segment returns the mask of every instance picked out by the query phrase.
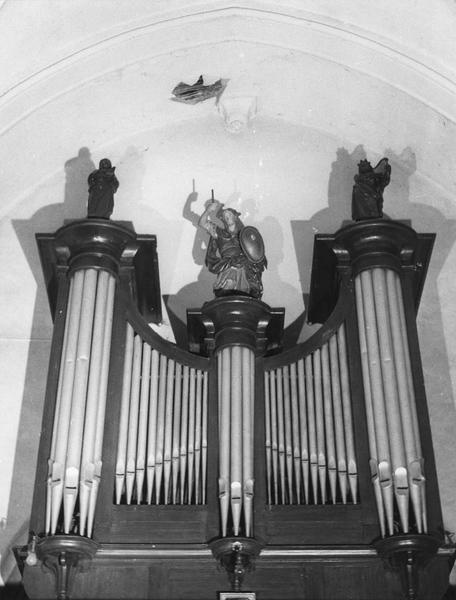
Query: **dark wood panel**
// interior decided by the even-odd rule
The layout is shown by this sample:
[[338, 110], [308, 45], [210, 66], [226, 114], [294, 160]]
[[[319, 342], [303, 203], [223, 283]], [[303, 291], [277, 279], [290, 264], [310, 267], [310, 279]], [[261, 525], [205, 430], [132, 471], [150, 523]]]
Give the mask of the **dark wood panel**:
[[[331, 558], [316, 555], [307, 557], [259, 557], [253, 570], [247, 574], [243, 586], [244, 590], [256, 592], [258, 600], [404, 600], [397, 574], [385, 568], [383, 562], [374, 554], [370, 556], [342, 556]], [[218, 591], [229, 591], [230, 587], [225, 573], [211, 556], [206, 553], [199, 558], [153, 558], [121, 559], [95, 558], [90, 567], [76, 575], [71, 596], [72, 600], [86, 600], [96, 598], [108, 600], [170, 600], [216, 600]], [[447, 555], [439, 555], [430, 564], [425, 572], [420, 576], [421, 588], [418, 600], [441, 600], [446, 592], [449, 570], [449, 560]], [[50, 575], [40, 566], [33, 567], [25, 566], [24, 584], [30, 599], [49, 599], [53, 597], [54, 583]]]
[[203, 543], [207, 541], [207, 535], [208, 511], [207, 507], [193, 506], [113, 506], [112, 513], [112, 524], [109, 534], [109, 541], [113, 543], [128, 543], [133, 539], [137, 543]]

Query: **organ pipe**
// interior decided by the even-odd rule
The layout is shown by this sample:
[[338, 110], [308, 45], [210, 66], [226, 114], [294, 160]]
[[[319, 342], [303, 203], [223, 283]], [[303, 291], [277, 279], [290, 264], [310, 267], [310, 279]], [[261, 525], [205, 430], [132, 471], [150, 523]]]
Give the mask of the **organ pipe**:
[[[298, 362], [299, 384], [299, 390], [302, 406], [300, 413], [301, 425], [301, 436], [305, 430], [305, 426], [307, 425], [309, 449], [308, 452], [310, 463], [314, 504], [318, 503], [318, 461], [317, 438], [313, 380], [312, 363], [312, 356], [310, 353], [305, 359], [304, 365], [302, 359]], [[304, 457], [306, 456], [305, 435], [301, 443], [301, 447]], [[306, 496], [306, 503], [308, 500], [308, 496]], [[304, 377], [305, 379], [305, 388], [304, 385]]]
[[200, 504], [206, 502], [207, 454], [207, 419], [208, 385], [207, 372], [182, 364], [153, 348], [127, 323], [125, 334], [125, 347], [122, 398], [118, 432], [115, 493], [115, 504], [130, 504], [134, 501], [138, 504]]
[[232, 521], [233, 535], [238, 536], [242, 530], [247, 537], [251, 536], [253, 531], [254, 464], [253, 447], [253, 422], [254, 394], [252, 372], [254, 368], [253, 351], [246, 347], [234, 346], [221, 349], [217, 357], [220, 366], [218, 370], [221, 377], [219, 403], [219, 436], [220, 440], [219, 457], [219, 496], [222, 536], [228, 535], [228, 521]]
[[221, 367], [219, 368], [220, 386], [218, 409], [219, 416], [219, 496], [222, 535], [224, 538], [227, 534], [227, 528], [230, 497], [230, 453], [231, 431], [232, 422], [231, 417], [231, 395], [230, 391], [231, 379], [231, 354], [229, 349], [222, 350], [217, 359]]
[[357, 487], [358, 479], [354, 437], [353, 430], [351, 400], [350, 394], [349, 375], [347, 357], [347, 351], [345, 331], [345, 326], [341, 326], [337, 333], [337, 356], [339, 361], [340, 373], [340, 381], [342, 401], [342, 413], [343, 419], [347, 461], [347, 471], [351, 496], [354, 503], [356, 503], [357, 495]]
[[[156, 427], [156, 423], [158, 408], [159, 365], [160, 361], [159, 353], [154, 349], [152, 349], [151, 356], [151, 369], [150, 388], [148, 422], [148, 434], [147, 457], [147, 503], [151, 504], [152, 500], [153, 488], [155, 476], [155, 462], [156, 440], [157, 436]], [[121, 501], [119, 497], [118, 503]], [[130, 326], [127, 323], [127, 328]]]
[[326, 480], [330, 485], [330, 503], [357, 503], [357, 467], [354, 446], [354, 437], [349, 385], [345, 336], [345, 326], [343, 323], [327, 341], [308, 355], [286, 365], [265, 372], [265, 442], [268, 500], [270, 504], [300, 504], [304, 503], [325, 504], [328, 500], [326, 493]]
[[208, 374], [206, 370], [203, 374], [203, 396], [202, 403], [203, 401], [202, 416], [202, 439], [201, 443], [202, 449], [202, 479], [201, 483], [202, 491], [202, 503], [206, 504], [206, 486], [205, 484], [207, 477], [208, 449]]
[[[361, 272], [355, 280], [360, 342], [364, 355], [363, 379], [365, 392], [370, 450], [378, 510], [383, 535], [385, 535], [384, 514], [386, 515], [386, 528], [390, 536], [394, 531], [394, 506], [397, 510], [401, 529], [406, 534], [410, 527], [409, 503], [412, 508], [417, 531], [422, 532], [427, 530], [425, 515], [423, 463], [418, 428], [402, 295], [399, 275], [392, 269], [376, 267]], [[380, 482], [381, 496], [378, 492], [377, 476]]]
[[132, 326], [127, 323], [126, 331], [125, 349], [121, 405], [120, 421], [118, 439], [116, 469], [116, 502], [120, 503], [125, 480], [126, 462], [126, 454], [128, 434], [128, 420], [130, 401], [130, 394], [132, 367], [134, 332]]
[[321, 356], [321, 350], [319, 347], [313, 354], [314, 395], [315, 403], [316, 428], [317, 436], [317, 458], [319, 481], [321, 497], [321, 502], [324, 504], [326, 500], [327, 463], [326, 454], [324, 420], [323, 392], [322, 387], [323, 381], [322, 377]]
[[173, 430], [172, 443], [172, 473], [173, 477], [172, 484], [172, 503], [176, 505], [177, 501], [179, 470], [180, 448], [179, 442], [180, 438], [179, 434], [181, 427], [181, 414], [182, 392], [182, 365], [176, 361], [174, 408]]
[[131, 387], [130, 394], [130, 405], [128, 425], [127, 453], [126, 470], [126, 490], [127, 504], [132, 503], [134, 484], [136, 473], [137, 440], [138, 422], [139, 395], [140, 391], [140, 373], [141, 367], [142, 345], [139, 337], [135, 335], [134, 343]]
[[253, 353], [249, 348], [243, 347], [242, 350], [242, 446], [243, 450], [242, 457], [242, 473], [243, 495], [245, 522], [245, 535], [249, 538], [252, 534], [252, 526], [254, 487], [254, 446], [253, 442], [254, 432], [253, 424], [254, 408], [254, 381], [252, 376], [254, 370]]
[[59, 516], [63, 503], [63, 532], [67, 534], [73, 529], [76, 518], [76, 507], [79, 500], [79, 533], [92, 535], [95, 507], [101, 473], [101, 452], [104, 421], [115, 286], [115, 278], [107, 271], [88, 268], [76, 270], [71, 277], [59, 379], [49, 462], [50, 468], [46, 513], [46, 533], [56, 534], [59, 524]]
[[272, 459], [272, 467], [274, 491], [273, 497], [275, 505], [279, 503], [279, 467], [278, 452], [277, 419], [276, 389], [275, 380], [275, 371], [271, 370], [269, 374], [270, 380], [270, 396], [271, 418], [271, 437]]
[[[297, 503], [301, 503], [301, 466], [300, 425], [298, 401], [297, 388], [297, 378], [296, 363], [291, 363], [290, 368], [291, 404], [291, 408], [293, 449], [293, 462], [295, 482], [296, 487]], [[304, 423], [304, 428], [303, 437], [306, 449], [307, 448], [306, 437], [307, 429]], [[307, 454], [305, 451], [303, 454], [303, 463], [306, 463]]]
[[115, 280], [107, 271], [100, 271], [94, 317], [93, 336], [93, 346], [90, 358], [89, 377], [84, 427], [84, 443], [82, 448], [81, 471], [79, 490], [80, 518], [80, 532], [84, 534], [87, 519], [87, 534], [91, 537], [96, 500], [101, 476], [103, 430], [104, 425], [112, 324]]

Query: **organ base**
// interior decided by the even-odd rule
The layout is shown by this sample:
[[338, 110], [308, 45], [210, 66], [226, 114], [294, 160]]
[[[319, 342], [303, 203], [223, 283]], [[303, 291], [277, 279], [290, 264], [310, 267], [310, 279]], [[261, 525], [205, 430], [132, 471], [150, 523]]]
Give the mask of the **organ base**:
[[246, 573], [251, 572], [254, 568], [255, 560], [260, 553], [263, 545], [258, 541], [252, 538], [231, 537], [215, 539], [210, 543], [210, 547], [215, 558], [227, 572], [233, 591], [240, 591]]
[[403, 535], [383, 539], [376, 543], [375, 546], [379, 554], [389, 565], [393, 572], [399, 573], [399, 575], [404, 595], [407, 599], [412, 600], [419, 597], [421, 573], [434, 558], [439, 548], [439, 542], [435, 537], [428, 535]]
[[[102, 598], [109, 600], [137, 600], [147, 598], [158, 600], [177, 598], [184, 600], [216, 600], [218, 591], [229, 589], [226, 573], [217, 564], [208, 545], [170, 545], [101, 544], [94, 557], [74, 579], [70, 596], [72, 600]], [[308, 598], [314, 600], [384, 600], [388, 598], [403, 598], [400, 580], [396, 573], [385, 569], [383, 561], [371, 546], [334, 547], [330, 546], [297, 547], [293, 546], [268, 546], [255, 560], [255, 566], [246, 576], [243, 589], [255, 591], [259, 600], [293, 600]], [[436, 600], [445, 594], [453, 549], [439, 551], [420, 577], [420, 600]], [[48, 600], [55, 597], [55, 583], [53, 575], [39, 564], [31, 567], [26, 564], [23, 575], [24, 585], [29, 598]]]

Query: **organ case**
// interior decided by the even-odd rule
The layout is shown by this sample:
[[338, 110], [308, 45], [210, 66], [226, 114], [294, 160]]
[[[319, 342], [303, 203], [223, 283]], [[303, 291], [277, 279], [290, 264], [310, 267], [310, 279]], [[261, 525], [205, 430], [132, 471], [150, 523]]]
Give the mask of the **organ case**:
[[[445, 591], [449, 559], [439, 547], [443, 545], [440, 506], [419, 354], [415, 318], [434, 236], [416, 233], [407, 223], [380, 219], [347, 224], [334, 235], [316, 235], [308, 318], [323, 325], [308, 341], [282, 351], [283, 309], [272, 308], [257, 299], [240, 296], [218, 298], [188, 312], [189, 351], [160, 338], [147, 323], [160, 320], [160, 295], [155, 237], [136, 235], [130, 225], [97, 219], [69, 222], [54, 235], [37, 236], [55, 324], [31, 525], [42, 569], [25, 560], [24, 583], [31, 598], [65, 597], [71, 589], [71, 598], [213, 598], [228, 582], [213, 557], [227, 570], [234, 590], [246, 585], [261, 598], [311, 598], [317, 599], [401, 597], [399, 580], [384, 577], [381, 557], [396, 563], [405, 557], [416, 571], [421, 564], [432, 561], [421, 582], [422, 598], [435, 598], [436, 580]], [[353, 583], [355, 569], [362, 569], [367, 576]]]

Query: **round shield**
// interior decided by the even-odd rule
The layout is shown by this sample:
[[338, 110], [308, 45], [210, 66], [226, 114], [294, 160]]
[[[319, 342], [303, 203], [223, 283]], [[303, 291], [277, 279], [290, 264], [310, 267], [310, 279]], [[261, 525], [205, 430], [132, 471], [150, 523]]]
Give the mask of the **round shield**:
[[241, 248], [249, 260], [254, 263], [258, 263], [264, 260], [265, 255], [263, 238], [258, 230], [252, 226], [245, 226], [240, 232], [239, 237]]

